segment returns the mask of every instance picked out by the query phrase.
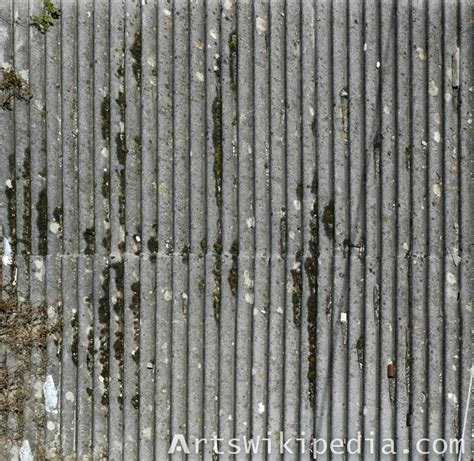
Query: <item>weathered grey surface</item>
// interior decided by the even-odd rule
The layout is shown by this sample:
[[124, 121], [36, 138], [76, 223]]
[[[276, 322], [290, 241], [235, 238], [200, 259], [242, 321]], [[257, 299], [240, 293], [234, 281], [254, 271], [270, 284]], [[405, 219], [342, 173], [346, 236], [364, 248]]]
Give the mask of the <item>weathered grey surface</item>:
[[[50, 306], [50, 322], [57, 313], [63, 321], [62, 341], [49, 340], [45, 367], [33, 356], [32, 371], [38, 378], [24, 384], [30, 394], [22, 413], [2, 409], [1, 459], [17, 459], [20, 445], [27, 440], [36, 459], [166, 459], [172, 433], [183, 433], [190, 438], [270, 436], [276, 442], [280, 430], [289, 438], [302, 434], [329, 439], [375, 435], [376, 450], [384, 438], [396, 439], [397, 459], [420, 459], [414, 444], [422, 437], [451, 439], [461, 437], [471, 375], [470, 172], [470, 6], [468, 0], [260, 1], [62, 0], [62, 15], [44, 35], [28, 23], [42, 11], [42, 1], [0, 0], [0, 68], [12, 67], [30, 83], [32, 102], [15, 101], [12, 111], [0, 111], [0, 224], [15, 253], [12, 266], [3, 265], [3, 294]], [[51, 375], [60, 395], [56, 412], [45, 412], [43, 387], [46, 375]], [[2, 346], [2, 363], [9, 374], [15, 369], [15, 361]], [[466, 451], [470, 453], [470, 416], [466, 428]], [[367, 452], [349, 459], [379, 459]], [[205, 459], [212, 459], [212, 445], [202, 450]], [[307, 459], [310, 455], [285, 455], [284, 459]], [[387, 376], [390, 363], [397, 365], [394, 377]]]

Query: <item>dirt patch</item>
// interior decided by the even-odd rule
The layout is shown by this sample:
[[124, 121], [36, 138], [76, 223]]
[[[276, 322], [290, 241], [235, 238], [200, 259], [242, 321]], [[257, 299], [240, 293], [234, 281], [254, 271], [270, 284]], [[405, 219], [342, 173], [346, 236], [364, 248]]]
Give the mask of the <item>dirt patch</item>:
[[[8, 413], [17, 413], [21, 422], [25, 406], [30, 403], [33, 392], [28, 383], [32, 384], [35, 379], [44, 380], [47, 359], [46, 350], [49, 338], [54, 337], [56, 342], [60, 341], [62, 326], [61, 316], [54, 315], [54, 322], [48, 316], [48, 310], [46, 306], [34, 307], [25, 302], [20, 302], [14, 298], [0, 299], [0, 343], [8, 358], [10, 366], [0, 368], [0, 419], [6, 421]], [[44, 420], [44, 409], [35, 403], [35, 417], [37, 424], [41, 426]], [[19, 440], [23, 437], [21, 424], [13, 436], [13, 440]], [[0, 440], [6, 440], [6, 425], [1, 424]], [[12, 439], [12, 433], [8, 437]]]

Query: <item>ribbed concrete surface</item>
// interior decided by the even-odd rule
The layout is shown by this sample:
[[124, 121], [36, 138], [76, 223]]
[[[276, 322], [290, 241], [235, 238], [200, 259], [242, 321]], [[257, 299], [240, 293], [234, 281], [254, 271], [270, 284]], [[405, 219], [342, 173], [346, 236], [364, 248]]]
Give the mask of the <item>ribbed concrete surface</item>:
[[[13, 265], [3, 265], [3, 294], [49, 306], [50, 323], [58, 316], [63, 320], [62, 341], [49, 338], [46, 365], [42, 366], [34, 349], [31, 372], [38, 377], [22, 384], [30, 393], [22, 413], [2, 408], [2, 459], [27, 458], [26, 440], [36, 459], [166, 460], [172, 433], [184, 433], [188, 438], [278, 435], [349, 439], [373, 431], [377, 451], [384, 438], [396, 439], [397, 459], [422, 459], [414, 450], [418, 438], [460, 438], [470, 381], [471, 337], [469, 182], [470, 92], [470, 8], [468, 0], [264, 1], [61, 0], [62, 15], [44, 35], [28, 23], [44, 9], [41, 1], [0, 0], [0, 67], [11, 67], [30, 83], [31, 102], [14, 101], [12, 111], [0, 110], [0, 225], [13, 250]], [[4, 368], [13, 374], [16, 359], [2, 346]], [[45, 411], [45, 393], [58, 391], [57, 407]], [[366, 452], [348, 459], [386, 459]], [[470, 453], [470, 416], [466, 428], [466, 452]], [[212, 458], [212, 444], [201, 451], [205, 459]], [[284, 459], [307, 459], [310, 455], [285, 455]], [[49, 374], [55, 384], [42, 388]]]

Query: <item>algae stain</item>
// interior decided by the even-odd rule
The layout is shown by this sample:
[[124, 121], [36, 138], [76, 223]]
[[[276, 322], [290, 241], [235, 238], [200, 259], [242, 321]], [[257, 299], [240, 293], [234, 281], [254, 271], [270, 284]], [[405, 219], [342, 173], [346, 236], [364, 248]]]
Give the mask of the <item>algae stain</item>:
[[311, 189], [313, 200], [311, 211], [309, 247], [309, 255], [305, 261], [305, 270], [307, 275], [309, 288], [309, 295], [307, 301], [307, 305], [308, 309], [307, 313], [308, 345], [308, 370], [309, 392], [309, 398], [311, 406], [315, 407], [316, 385], [316, 356], [317, 312], [317, 269], [319, 253], [318, 226], [317, 182], [316, 176], [314, 173]]
[[142, 67], [141, 63], [142, 61], [142, 51], [141, 34], [141, 30], [136, 30], [134, 40], [132, 47], [130, 49], [133, 59], [132, 69], [134, 74], [137, 86], [140, 90], [141, 85], [141, 81]]
[[102, 295], [98, 302], [98, 312], [99, 322], [101, 323], [99, 349], [100, 352], [99, 361], [102, 367], [101, 374], [104, 386], [104, 392], [102, 396], [102, 404], [107, 407], [109, 403], [109, 381], [110, 377], [109, 354], [110, 332], [110, 298], [109, 294], [110, 278], [110, 268], [108, 263], [102, 271]]
[[85, 230], [83, 234], [84, 239], [86, 243], [85, 254], [88, 255], [94, 255], [95, 253], [95, 231], [94, 227], [90, 227]]
[[23, 242], [25, 246], [25, 250], [27, 254], [31, 254], [32, 252], [31, 231], [32, 233], [31, 220], [31, 180], [30, 161], [31, 157], [30, 152], [30, 148], [26, 147], [24, 152], [23, 173], [22, 175], [24, 180], [23, 193], [23, 205], [24, 209], [23, 214]]
[[221, 284], [222, 262], [221, 258], [222, 254], [222, 244], [220, 240], [217, 240], [214, 244], [214, 265], [213, 267], [214, 283], [213, 302], [214, 314], [216, 321], [220, 321], [221, 297]]
[[234, 240], [230, 249], [230, 253], [232, 258], [232, 266], [229, 273], [228, 280], [232, 295], [236, 298], [238, 287], [238, 266], [239, 248], [239, 244], [238, 240]]
[[334, 232], [335, 216], [334, 203], [332, 199], [324, 209], [323, 215], [322, 219], [326, 236], [331, 239], [335, 238], [334, 237]]
[[110, 140], [110, 96], [106, 95], [103, 99], [101, 105], [101, 128], [102, 136], [103, 140]]
[[297, 327], [299, 327], [301, 323], [302, 292], [303, 287], [302, 270], [302, 258], [303, 254], [301, 250], [297, 250], [295, 257], [295, 261], [291, 270], [291, 273], [293, 281], [293, 286], [292, 297], [294, 318], [294, 322]]
[[216, 95], [212, 104], [213, 124], [213, 131], [212, 135], [214, 150], [214, 168], [215, 190], [215, 196], [217, 204], [220, 206], [222, 202], [222, 178], [223, 156], [223, 146], [222, 139], [223, 135], [222, 126], [222, 100], [221, 77], [221, 62], [220, 58], [216, 58], [216, 68], [215, 72], [216, 76]]
[[229, 42], [229, 59], [230, 81], [230, 86], [231, 90], [236, 91], [238, 84], [238, 37], [235, 31], [230, 35]]
[[47, 190], [48, 189], [44, 188], [40, 191], [36, 207], [37, 211], [37, 220], [36, 220], [38, 232], [39, 248], [38, 248], [40, 256], [46, 256], [48, 249], [48, 240], [47, 236], [48, 224], [48, 207]]

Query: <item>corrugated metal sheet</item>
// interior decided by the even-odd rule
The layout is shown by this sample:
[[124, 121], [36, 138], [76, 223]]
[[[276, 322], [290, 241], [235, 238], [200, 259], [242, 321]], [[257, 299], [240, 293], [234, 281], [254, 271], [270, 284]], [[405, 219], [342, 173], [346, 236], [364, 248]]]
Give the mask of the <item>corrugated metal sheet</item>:
[[[33, 96], [29, 104], [18, 98], [0, 112], [0, 224], [14, 254], [11, 266], [4, 243], [3, 295], [48, 308], [46, 322], [51, 328], [43, 361], [41, 347], [27, 346], [27, 366], [11, 351], [5, 336], [2, 347], [2, 459], [48, 459], [166, 459], [172, 435], [225, 438], [284, 433], [287, 438], [303, 433], [327, 439], [374, 435], [376, 451], [389, 436], [396, 440], [397, 458], [420, 458], [414, 447], [420, 437], [451, 439], [461, 437], [471, 374], [471, 337], [469, 185], [470, 91], [470, 6], [468, 0], [262, 1], [61, 0], [59, 14], [39, 0], [0, 0], [0, 66], [25, 79]], [[205, 459], [212, 457], [212, 444], [201, 450]], [[309, 455], [285, 454], [285, 459], [306, 459]], [[367, 450], [358, 459], [380, 459]], [[4, 84], [4, 106], [12, 88]], [[18, 386], [27, 396], [18, 400]]]

